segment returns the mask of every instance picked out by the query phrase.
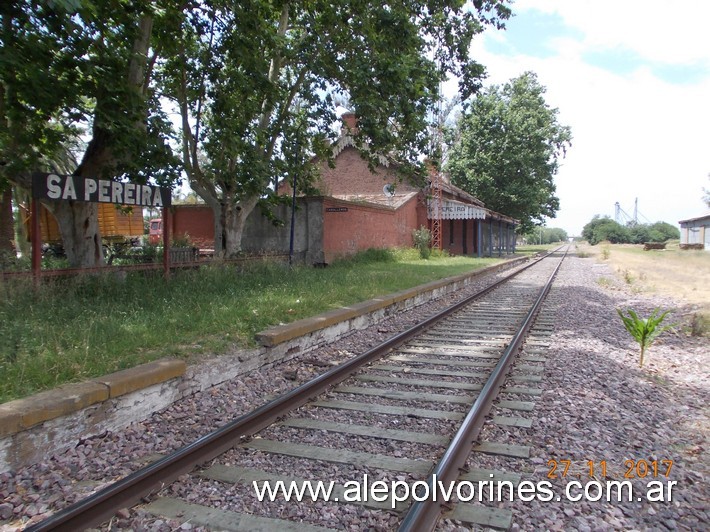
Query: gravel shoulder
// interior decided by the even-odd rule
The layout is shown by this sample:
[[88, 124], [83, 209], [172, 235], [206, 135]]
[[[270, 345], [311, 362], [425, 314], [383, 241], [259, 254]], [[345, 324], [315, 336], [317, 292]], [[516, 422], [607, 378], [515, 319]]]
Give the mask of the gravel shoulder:
[[[538, 399], [533, 427], [522, 432], [533, 449], [532, 458], [523, 465], [525, 478], [534, 481], [546, 480], [549, 459], [573, 461], [575, 472], [582, 474], [588, 460], [607, 463], [608, 476], [622, 480], [626, 460], [674, 460], [669, 480], [676, 481], [672, 502], [527, 502], [501, 503], [515, 511], [514, 529], [527, 530], [647, 530], [668, 529], [695, 530], [710, 528], [710, 502], [708, 446], [710, 384], [708, 358], [710, 354], [708, 338], [692, 338], [681, 331], [688, 318], [683, 308], [670, 299], [633, 294], [623, 282], [607, 282], [614, 274], [607, 265], [572, 256], [563, 266], [551, 295], [557, 318], [546, 367], [543, 397]], [[377, 325], [285, 363], [269, 366], [177, 403], [141, 423], [135, 423], [120, 433], [109, 433], [80, 442], [69, 451], [10, 474], [0, 474], [0, 531], [15, 530], [37, 521], [144, 465], [157, 453], [166, 453], [184, 445], [218, 424], [223, 424], [334, 365], [387, 338], [454, 300], [453, 296], [393, 317]], [[667, 332], [649, 349], [645, 366], [639, 370], [637, 348], [622, 326], [614, 308], [633, 308], [645, 315], [658, 306], [675, 309], [668, 321], [681, 324], [678, 333]], [[186, 524], [147, 518], [138, 512], [124, 511], [112, 524], [113, 529], [171, 530]], [[565, 482], [558, 478], [554, 489], [562, 494]], [[455, 295], [461, 297], [475, 289], [480, 282]], [[645, 486], [648, 478], [633, 481]]]
[[[528, 433], [528, 443], [533, 449], [525, 478], [534, 482], [548, 480], [552, 459], [561, 464], [556, 473], [561, 478], [562, 459], [572, 462], [567, 478], [552, 479], [553, 490], [563, 501], [521, 502], [506, 505], [515, 511], [513, 530], [677, 530], [700, 530], [710, 528], [710, 462], [709, 455], [710, 341], [686, 335], [690, 313], [683, 306], [668, 298], [633, 293], [628, 285], [618, 280], [607, 264], [572, 257], [563, 266], [551, 295], [557, 319], [546, 366], [544, 392], [535, 409], [537, 419]], [[624, 328], [615, 310], [632, 308], [645, 317], [656, 308], [674, 309], [667, 319], [667, 323], [678, 324], [675, 331], [667, 331], [648, 349], [643, 369], [638, 366], [638, 346]], [[630, 480], [634, 489], [632, 502], [567, 501], [563, 491], [570, 480], [583, 484], [596, 480], [601, 482]], [[673, 480], [672, 501], [652, 502], [646, 501], [647, 483], [660, 480], [664, 488]], [[645, 460], [651, 467], [645, 478], [638, 478], [645, 468], [638, 463]], [[607, 478], [600, 476], [601, 461], [606, 461]], [[595, 464], [594, 478], [590, 477], [588, 460]], [[674, 461], [669, 477], [665, 477], [668, 461]], [[573, 485], [571, 493], [577, 496], [585, 492]], [[652, 463], [658, 462], [658, 473], [654, 476]], [[633, 479], [625, 476], [630, 468]]]

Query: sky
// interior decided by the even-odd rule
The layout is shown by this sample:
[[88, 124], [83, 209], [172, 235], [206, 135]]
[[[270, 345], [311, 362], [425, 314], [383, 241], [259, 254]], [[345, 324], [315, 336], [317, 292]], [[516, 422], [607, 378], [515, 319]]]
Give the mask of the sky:
[[501, 85], [527, 71], [533, 71], [546, 89], [545, 98], [548, 105], [559, 110], [558, 121], [572, 129], [573, 141], [555, 179], [560, 208], [555, 219], [548, 220], [546, 226], [564, 228], [570, 236], [581, 234], [582, 227], [596, 215], [615, 217], [615, 203], [632, 218], [636, 199], [640, 223], [664, 221], [677, 226], [678, 221], [703, 215], [709, 210], [702, 200], [703, 188], [710, 189], [710, 42], [707, 27], [710, 16], [709, 0], [681, 0], [671, 3], [654, 0], [517, 0], [511, 5], [514, 15], [501, 31], [490, 28], [476, 38], [471, 50], [472, 57], [487, 67], [487, 84]]

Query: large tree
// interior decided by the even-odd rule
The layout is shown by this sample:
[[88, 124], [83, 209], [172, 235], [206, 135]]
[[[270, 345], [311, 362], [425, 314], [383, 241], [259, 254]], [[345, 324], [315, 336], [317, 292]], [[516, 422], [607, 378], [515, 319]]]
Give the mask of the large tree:
[[595, 215], [590, 222], [585, 225], [582, 230], [582, 237], [588, 241], [591, 245], [595, 245], [603, 241], [608, 241], [612, 243], [625, 243], [631, 241], [631, 235], [628, 228], [622, 225], [608, 217], [602, 217]]
[[317, 154], [327, 158], [335, 114], [334, 98], [346, 94], [359, 119], [356, 141], [369, 157], [388, 156], [396, 159], [402, 169], [414, 167], [426, 144], [426, 115], [438, 97], [438, 85], [448, 71], [459, 77], [464, 98], [478, 89], [484, 68], [467, 56], [471, 39], [488, 24], [499, 24], [510, 15], [502, 0], [476, 0], [473, 9], [460, 0], [389, 2], [315, 1], [307, 2], [256, 0], [199, 0], [195, 9], [177, 14], [167, 31], [179, 36], [172, 43], [169, 60], [161, 64], [166, 95], [176, 103], [182, 117], [183, 161], [192, 188], [211, 206], [215, 214], [215, 249], [229, 256], [239, 252], [245, 219], [273, 190], [275, 181], [297, 172], [302, 180], [308, 172], [302, 162]]
[[[156, 16], [167, 11], [151, 0], [108, 0], [100, 2], [85, 0], [12, 0], [1, 3], [3, 52], [0, 56], [0, 119], [4, 123], [0, 139], [1, 181], [29, 188], [31, 171], [54, 170], [51, 162], [62, 156], [69, 140], [76, 138], [82, 130], [88, 134], [88, 141], [78, 155], [79, 165], [71, 170], [77, 176], [132, 180], [143, 183], [150, 178], [170, 178], [173, 168], [164, 133], [166, 123], [151, 90], [153, 27]], [[73, 266], [93, 266], [102, 264], [103, 259], [96, 204], [71, 201], [47, 203], [57, 219], [68, 259]]]
[[520, 220], [519, 231], [524, 234], [543, 222], [543, 218], [553, 218], [559, 207], [559, 200], [555, 195], [554, 177], [558, 171], [559, 161], [571, 144], [571, 129], [558, 123], [558, 110], [550, 107], [544, 100], [545, 90], [533, 72], [527, 72], [502, 86], [492, 86], [473, 99], [459, 122], [456, 132], [456, 141], [450, 151], [447, 168], [453, 183], [479, 198], [491, 209]]
[[603, 241], [607, 241], [611, 243], [625, 243], [630, 242], [632, 237], [628, 227], [622, 225], [608, 217], [602, 217], [595, 215], [592, 220], [583, 227], [582, 233], [582, 237], [586, 239], [591, 245], [595, 245]]

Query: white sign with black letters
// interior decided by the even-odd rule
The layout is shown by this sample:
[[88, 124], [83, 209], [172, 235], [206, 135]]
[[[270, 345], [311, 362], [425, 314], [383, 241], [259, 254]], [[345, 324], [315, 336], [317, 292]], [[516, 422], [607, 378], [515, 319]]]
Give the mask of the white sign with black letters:
[[127, 182], [120, 182], [109, 180], [89, 178], [84, 178], [68, 175], [38, 173], [33, 175], [33, 196], [39, 199], [62, 200], [69, 200], [86, 202], [109, 203], [134, 206], [161, 208], [170, 206], [171, 202], [170, 189], [166, 188]]

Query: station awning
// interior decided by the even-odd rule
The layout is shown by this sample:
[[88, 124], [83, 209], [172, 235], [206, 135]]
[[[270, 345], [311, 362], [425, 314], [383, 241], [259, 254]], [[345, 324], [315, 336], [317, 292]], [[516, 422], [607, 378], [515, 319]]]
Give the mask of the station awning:
[[429, 219], [437, 218], [440, 219], [486, 219], [486, 210], [477, 206], [446, 199], [442, 201], [440, 216], [436, 216], [436, 206], [430, 198], [427, 204], [427, 214]]

